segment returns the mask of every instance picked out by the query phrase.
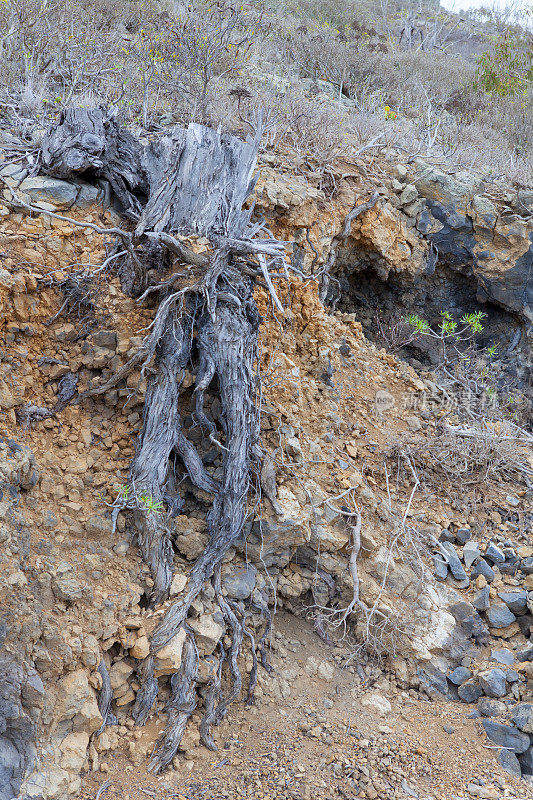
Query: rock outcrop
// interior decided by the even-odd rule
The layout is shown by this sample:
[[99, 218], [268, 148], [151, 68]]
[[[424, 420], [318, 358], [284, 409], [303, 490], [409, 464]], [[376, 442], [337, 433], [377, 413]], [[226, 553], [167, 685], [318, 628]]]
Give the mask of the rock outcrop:
[[[0, 217], [0, 235], [7, 254], [0, 272], [0, 320], [8, 354], [0, 366], [0, 403], [6, 435], [0, 443], [0, 585], [4, 600], [0, 630], [0, 800], [8, 800], [22, 788], [22, 797], [47, 800], [71, 797], [80, 789], [80, 773], [96, 768], [101, 754], [116, 747], [117, 736], [105, 723], [98, 703], [103, 687], [101, 663], [109, 674], [112, 708], [124, 728], [139, 688], [137, 666], [149, 654], [149, 637], [159, 617], [146, 607], [151, 582], [138, 554], [126, 514], [111, 519], [110, 507], [123, 488], [141, 420], [146, 383], [139, 372], [89, 404], [71, 405], [32, 428], [19, 412], [28, 405], [54, 408], [63, 376], [75, 373], [81, 389], [97, 386], [123, 365], [139, 345], [139, 333], [152, 318], [124, 294], [113, 272], [87, 286], [69, 265], [101, 262], [104, 248], [92, 230], [15, 208]], [[359, 572], [361, 601], [384, 621], [382, 643], [399, 655], [392, 667], [407, 685], [467, 702], [508, 696], [524, 701], [533, 679], [529, 660], [503, 667], [475, 661], [490, 635], [504, 641], [519, 634], [531, 600], [524, 587], [498, 584], [508, 552], [500, 562], [487, 541], [469, 552], [464, 531], [482, 522], [477, 512], [443, 498], [417, 499], [409, 506], [410, 533], [401, 534], [396, 507], [403, 513], [410, 499], [405, 475], [393, 490], [376, 479], [389, 455], [390, 438], [409, 435], [421, 444], [435, 434], [436, 420], [412, 410], [406, 419], [406, 402], [435, 392], [430, 381], [365, 339], [360, 322], [350, 313], [325, 311], [317, 282], [296, 278], [279, 291], [290, 300], [290, 311], [281, 325], [272, 315], [269, 295], [259, 287], [256, 298], [263, 316], [262, 355], [264, 384], [262, 433], [265, 449], [275, 455], [277, 497], [263, 500], [261, 522], [253, 516], [222, 566], [222, 590], [233, 602], [250, 605], [249, 625], [259, 637], [265, 628], [257, 608], [276, 605], [297, 613], [347, 607], [354, 593], [347, 564], [353, 543], [342, 499], [350, 490], [363, 511]], [[405, 288], [427, 278], [443, 265], [476, 278], [478, 299], [495, 303], [523, 320], [531, 319], [531, 222], [506, 213], [500, 201], [490, 200], [481, 182], [466, 175], [449, 176], [419, 161], [401, 170], [390, 186], [380, 185], [379, 203], [356, 220], [346, 240], [334, 243], [350, 210], [370, 195], [357, 163], [335, 167], [336, 188], [331, 198], [315, 175], [298, 176], [266, 164], [256, 188], [256, 203], [279, 238], [290, 240], [292, 266], [318, 273], [336, 245], [332, 294], [344, 292], [342, 278], [370, 269], [382, 283], [393, 279]], [[46, 211], [68, 209], [74, 219], [116, 221], [115, 211], [93, 205], [104, 196], [95, 186], [9, 173], [24, 198]], [[205, 548], [204, 495], [188, 485], [186, 507], [172, 516], [175, 571], [170, 597], [180, 596], [192, 562]], [[189, 622], [200, 646], [200, 683], [211, 679], [212, 656], [224, 632], [208, 590], [193, 605]], [[509, 732], [489, 725], [487, 734], [512, 740], [520, 764], [528, 759], [525, 735], [530, 716], [521, 701]], [[435, 580], [425, 557], [413, 558], [413, 543], [426, 546], [445, 530], [449, 559]], [[156, 675], [169, 676], [180, 667], [185, 636], [181, 632], [156, 654]], [[491, 487], [493, 502], [512, 510], [515, 487]], [[349, 621], [359, 639], [368, 634], [363, 614], [354, 613]], [[204, 451], [204, 465], [215, 474], [221, 462], [215, 449]], [[486, 536], [505, 522], [485, 513]], [[215, 421], [220, 413], [215, 400], [206, 396], [205, 410]], [[199, 435], [191, 414], [185, 417], [189, 436]], [[498, 599], [488, 592], [479, 577], [499, 589]], [[528, 555], [522, 555], [517, 566], [528, 574]], [[183, 375], [184, 389], [192, 385], [191, 376]]]

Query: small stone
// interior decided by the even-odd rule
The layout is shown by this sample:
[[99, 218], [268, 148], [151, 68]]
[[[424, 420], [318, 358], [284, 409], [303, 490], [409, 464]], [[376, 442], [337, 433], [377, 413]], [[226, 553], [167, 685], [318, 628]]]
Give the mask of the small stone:
[[10, 575], [8, 579], [8, 584], [13, 587], [24, 588], [28, 583], [28, 581], [25, 574], [21, 570], [17, 570]]
[[113, 330], [100, 330], [91, 335], [92, 342], [99, 347], [115, 351], [118, 343], [117, 332]]
[[183, 574], [176, 572], [173, 577], [170, 589], [170, 597], [175, 596], [181, 593], [184, 589], [187, 583], [187, 576]]
[[486, 611], [487, 620], [491, 628], [505, 628], [516, 621], [516, 617], [508, 607], [504, 605], [499, 606], [493, 605]]
[[527, 609], [527, 600], [528, 598], [526, 590], [518, 589], [516, 591], [498, 592], [498, 596], [506, 605], [510, 610], [512, 612], [517, 615], [525, 613]]
[[155, 655], [154, 663], [156, 676], [165, 675], [170, 675], [177, 671], [181, 663], [182, 652], [186, 637], [186, 632], [182, 627], [178, 632], [163, 648], [159, 649]]
[[488, 563], [484, 558], [481, 558], [473, 568], [471, 573], [471, 577], [474, 578], [478, 576], [483, 576], [488, 583], [491, 583], [495, 577], [495, 573]]
[[528, 703], [519, 703], [512, 709], [511, 716], [511, 720], [518, 729], [526, 733], [533, 734], [533, 705]]
[[440, 581], [445, 581], [448, 575], [448, 565], [443, 559], [440, 555], [433, 556], [434, 564], [434, 570], [435, 578]]
[[502, 768], [511, 775], [517, 778], [521, 778], [522, 774], [521, 765], [519, 760], [515, 753], [505, 749], [501, 749], [498, 755], [499, 762]]
[[405, 420], [409, 428], [412, 432], [416, 432], [420, 431], [422, 427], [422, 423], [418, 417], [414, 416], [408, 416]]
[[505, 674], [501, 668], [494, 668], [492, 669], [483, 671], [478, 674], [478, 680], [485, 694], [489, 697], [495, 698], [504, 696], [507, 691]]
[[225, 632], [225, 628], [220, 622], [216, 621], [213, 615], [209, 614], [203, 614], [197, 619], [189, 620], [190, 627], [194, 630], [197, 645], [203, 656], [212, 654], [215, 649], [218, 642]]
[[488, 640], [488, 631], [484, 622], [472, 604], [465, 601], [461, 601], [449, 607], [449, 611], [453, 615], [457, 622], [461, 624], [464, 630], [470, 636], [474, 638], [478, 644], [485, 644]]
[[466, 569], [469, 569], [472, 565], [481, 555], [480, 550], [479, 543], [471, 541], [467, 541], [464, 546], [463, 553], [463, 559]]
[[239, 600], [244, 600], [250, 597], [255, 587], [257, 576], [257, 570], [255, 566], [251, 564], [242, 564], [244, 565], [234, 567], [223, 577], [222, 584], [228, 595], [232, 598]]
[[455, 728], [452, 726], [448, 724], [444, 724], [443, 727], [444, 732], [445, 732], [450, 735], [454, 734], [455, 732]]
[[483, 691], [477, 681], [471, 679], [459, 686], [458, 694], [461, 700], [466, 703], [472, 703], [477, 702], [479, 698], [483, 695]]
[[453, 545], [449, 542], [446, 541], [441, 544], [441, 548], [446, 552], [446, 556], [448, 560], [448, 566], [454, 578], [459, 581], [468, 581], [468, 577], [461, 563]]
[[487, 581], [484, 575], [480, 574], [475, 578], [476, 587], [480, 590], [486, 587], [487, 585]]
[[294, 436], [286, 439], [285, 444], [285, 448], [287, 455], [293, 458], [296, 463], [302, 463], [304, 458], [303, 453], [299, 439]]
[[477, 593], [472, 601], [472, 604], [477, 611], [481, 612], [489, 610], [490, 604], [490, 590], [487, 584]]
[[511, 666], [515, 662], [515, 658], [512, 652], [505, 648], [500, 649], [493, 649], [491, 652], [491, 660], [496, 662], [507, 666]]
[[504, 702], [488, 697], [481, 697], [477, 703], [477, 708], [483, 717], [495, 717], [505, 714], [507, 708]]
[[459, 528], [456, 533], [456, 537], [459, 544], [464, 545], [470, 540], [472, 535], [472, 531], [468, 528]]
[[394, 168], [394, 173], [396, 177], [399, 181], [405, 181], [408, 173], [407, 168], [404, 164], [396, 164]]
[[363, 706], [367, 707], [377, 712], [381, 717], [391, 713], [392, 707], [389, 701], [384, 696], [377, 694], [373, 694], [363, 698], [361, 702]]
[[334, 668], [332, 664], [328, 661], [324, 661], [319, 664], [317, 672], [319, 677], [323, 680], [328, 681], [333, 680], [334, 676]]
[[499, 800], [499, 796], [498, 791], [492, 788], [475, 784], [467, 784], [467, 790], [470, 795], [481, 798], [485, 800]]
[[67, 323], [60, 326], [55, 330], [55, 335], [56, 339], [60, 342], [70, 342], [74, 340], [78, 335], [78, 331], [76, 327], [71, 323]]
[[499, 564], [505, 562], [505, 556], [503, 552], [494, 542], [490, 542], [485, 552], [485, 558], [495, 563]]
[[449, 680], [456, 686], [460, 686], [472, 677], [472, 671], [462, 666], [457, 666], [448, 676]]
[[133, 647], [129, 651], [131, 656], [138, 659], [143, 659], [149, 655], [150, 650], [149, 639], [145, 636], [140, 636], [136, 641]]
[[418, 197], [418, 193], [417, 188], [412, 184], [408, 184], [403, 190], [400, 195], [400, 202], [403, 206], [411, 203], [415, 201]]
[[515, 727], [494, 721], [491, 719], [484, 719], [482, 724], [489, 739], [493, 742], [501, 747], [508, 748], [518, 754], [524, 753], [529, 748], [530, 744], [529, 735], [520, 731]]
[[527, 574], [528, 575], [533, 574], [533, 557], [528, 557], [524, 559], [523, 559], [520, 566], [521, 570]]

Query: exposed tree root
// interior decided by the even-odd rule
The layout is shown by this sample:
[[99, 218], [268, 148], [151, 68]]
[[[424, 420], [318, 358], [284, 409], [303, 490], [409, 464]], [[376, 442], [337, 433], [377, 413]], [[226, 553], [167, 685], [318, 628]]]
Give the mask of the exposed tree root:
[[[148, 769], [156, 773], [164, 769], [177, 753], [187, 723], [197, 704], [198, 652], [193, 631], [186, 624], [191, 606], [209, 580], [211, 584], [231, 645], [218, 644], [219, 662], [204, 697], [205, 712], [200, 729], [201, 739], [209, 749], [217, 749], [210, 730], [221, 721], [243, 688], [239, 662], [244, 635], [251, 644], [253, 663], [246, 699], [251, 703], [256, 683], [258, 662], [255, 639], [246, 622], [252, 609], [261, 612], [267, 625], [257, 645], [264, 668], [269, 669], [264, 647], [272, 624], [267, 606], [255, 598], [249, 610], [223, 596], [221, 585], [221, 561], [241, 533], [247, 515], [251, 473], [260, 471], [259, 414], [254, 401], [258, 391], [257, 338], [260, 319], [253, 296], [255, 281], [263, 280], [277, 309], [283, 311], [269, 273], [283, 253], [283, 244], [269, 238], [257, 238], [263, 226], [250, 223], [251, 213], [242, 207], [252, 188], [261, 124], [253, 141], [245, 142], [194, 124], [186, 130], [175, 128], [173, 134], [143, 148], [130, 134], [120, 129], [113, 115], [101, 109], [66, 111], [43, 145], [43, 160], [48, 172], [64, 177], [87, 172], [108, 179], [128, 218], [136, 224], [135, 232], [116, 231], [124, 256], [116, 262], [124, 290], [144, 298], [158, 290], [161, 298], [151, 329], [138, 352], [103, 385], [80, 394], [80, 400], [107, 392], [136, 368], [148, 376], [143, 426], [130, 472], [129, 489], [114, 503], [114, 520], [120, 508], [128, 509], [143, 559], [149, 566], [153, 583], [150, 601], [155, 606], [168, 597], [173, 572], [172, 517], [184, 507], [178, 488], [183, 477], [213, 498], [206, 519], [209, 543], [192, 568], [183, 594], [169, 607], [151, 637], [149, 656], [138, 665], [140, 685], [132, 715], [142, 725], [150, 714], [159, 690], [154, 668], [158, 652], [185, 626], [186, 634], [179, 671], [172, 676], [166, 728], [153, 753]], [[216, 481], [204, 465], [199, 451], [187, 436], [181, 414], [181, 388], [186, 369], [195, 375], [193, 420], [203, 433], [205, 442], [219, 449], [222, 477]], [[190, 265], [189, 272], [174, 272], [156, 287], [146, 287], [147, 263], [170, 263], [172, 256]], [[204, 408], [205, 392], [215, 385], [221, 408], [218, 426], [207, 415]], [[184, 234], [208, 237], [212, 251], [198, 256], [179, 238]], [[270, 475], [268, 497], [276, 509], [275, 475]], [[104, 689], [100, 699], [107, 705], [109, 699]]]
[[113, 694], [109, 674], [103, 659], [99, 664], [98, 671], [102, 679], [102, 685], [98, 699], [98, 709], [103, 719], [103, 723], [95, 735], [96, 736], [103, 732], [106, 726], [118, 723], [115, 716], [111, 710], [111, 705]]
[[198, 667], [198, 653], [193, 635], [189, 631], [183, 647], [182, 660], [179, 670], [171, 677], [171, 695], [167, 705], [168, 717], [165, 732], [157, 743], [148, 766], [148, 771], [158, 773], [164, 770], [171, 762], [178, 750], [187, 724], [197, 705], [196, 682]]

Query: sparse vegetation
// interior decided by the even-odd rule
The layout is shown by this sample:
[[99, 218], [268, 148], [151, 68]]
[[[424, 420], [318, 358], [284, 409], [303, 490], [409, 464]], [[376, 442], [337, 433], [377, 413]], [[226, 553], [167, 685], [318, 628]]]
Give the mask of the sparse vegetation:
[[[8, 0], [0, 4], [0, 22], [3, 33], [0, 44], [3, 116], [26, 137], [32, 136], [36, 121], [43, 125], [71, 105], [115, 104], [126, 117], [146, 128], [195, 120], [223, 125], [234, 131], [248, 132], [247, 119], [253, 107], [262, 104], [273, 117], [272, 137], [325, 164], [341, 152], [348, 153], [383, 135], [372, 147], [398, 146], [410, 153], [443, 155], [496, 176], [505, 171], [526, 184], [532, 180], [531, 165], [531, 36], [514, 24], [473, 16], [459, 17], [427, 5], [418, 9], [374, 2], [339, 4], [310, 1], [299, 5], [278, 1], [272, 7], [259, 0], [244, 5], [227, 2], [209, 4], [201, 0], [180, 8], [150, 0], [129, 0], [119, 6], [105, 1], [90, 4], [83, 0]], [[236, 86], [245, 90], [235, 103]]]

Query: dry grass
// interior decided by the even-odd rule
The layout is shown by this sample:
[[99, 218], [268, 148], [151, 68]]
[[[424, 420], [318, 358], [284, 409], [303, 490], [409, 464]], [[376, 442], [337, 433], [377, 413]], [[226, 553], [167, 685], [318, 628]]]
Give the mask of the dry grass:
[[[372, 0], [339, 4], [330, 0], [278, 0], [271, 9], [258, 0], [239, 8], [236, 38], [251, 38], [242, 59], [234, 59], [234, 50], [220, 50], [213, 58], [206, 86], [194, 62], [195, 47], [174, 47], [170, 32], [177, 29], [188, 43], [192, 36], [217, 27], [209, 17], [219, 8], [196, 0], [187, 24], [187, 12], [164, 0], [126, 0], [120, 4], [105, 0], [14, 0], [0, 4], [0, 67], [2, 115], [26, 137], [37, 121], [46, 126], [66, 106], [94, 102], [116, 105], [128, 120], [145, 128], [200, 118], [236, 130], [247, 130], [230, 92], [239, 85], [251, 93], [250, 105], [264, 104], [275, 119], [275, 136], [325, 165], [338, 155], [363, 146], [378, 135], [410, 152], [436, 156], [483, 171], [487, 176], [505, 175], [525, 186], [533, 184], [533, 145], [531, 137], [531, 97], [493, 98], [472, 89], [476, 52], [451, 50], [447, 44], [426, 51], [415, 46], [408, 48], [399, 40], [404, 19], [397, 6]], [[474, 33], [478, 44], [495, 26], [466, 21], [457, 28], [466, 43]], [[422, 8], [417, 17], [429, 31], [437, 25], [429, 9]], [[395, 121], [385, 119], [385, 105], [397, 114]], [[452, 30], [458, 19], [449, 15], [446, 30]], [[193, 59], [185, 64], [185, 52]]]

